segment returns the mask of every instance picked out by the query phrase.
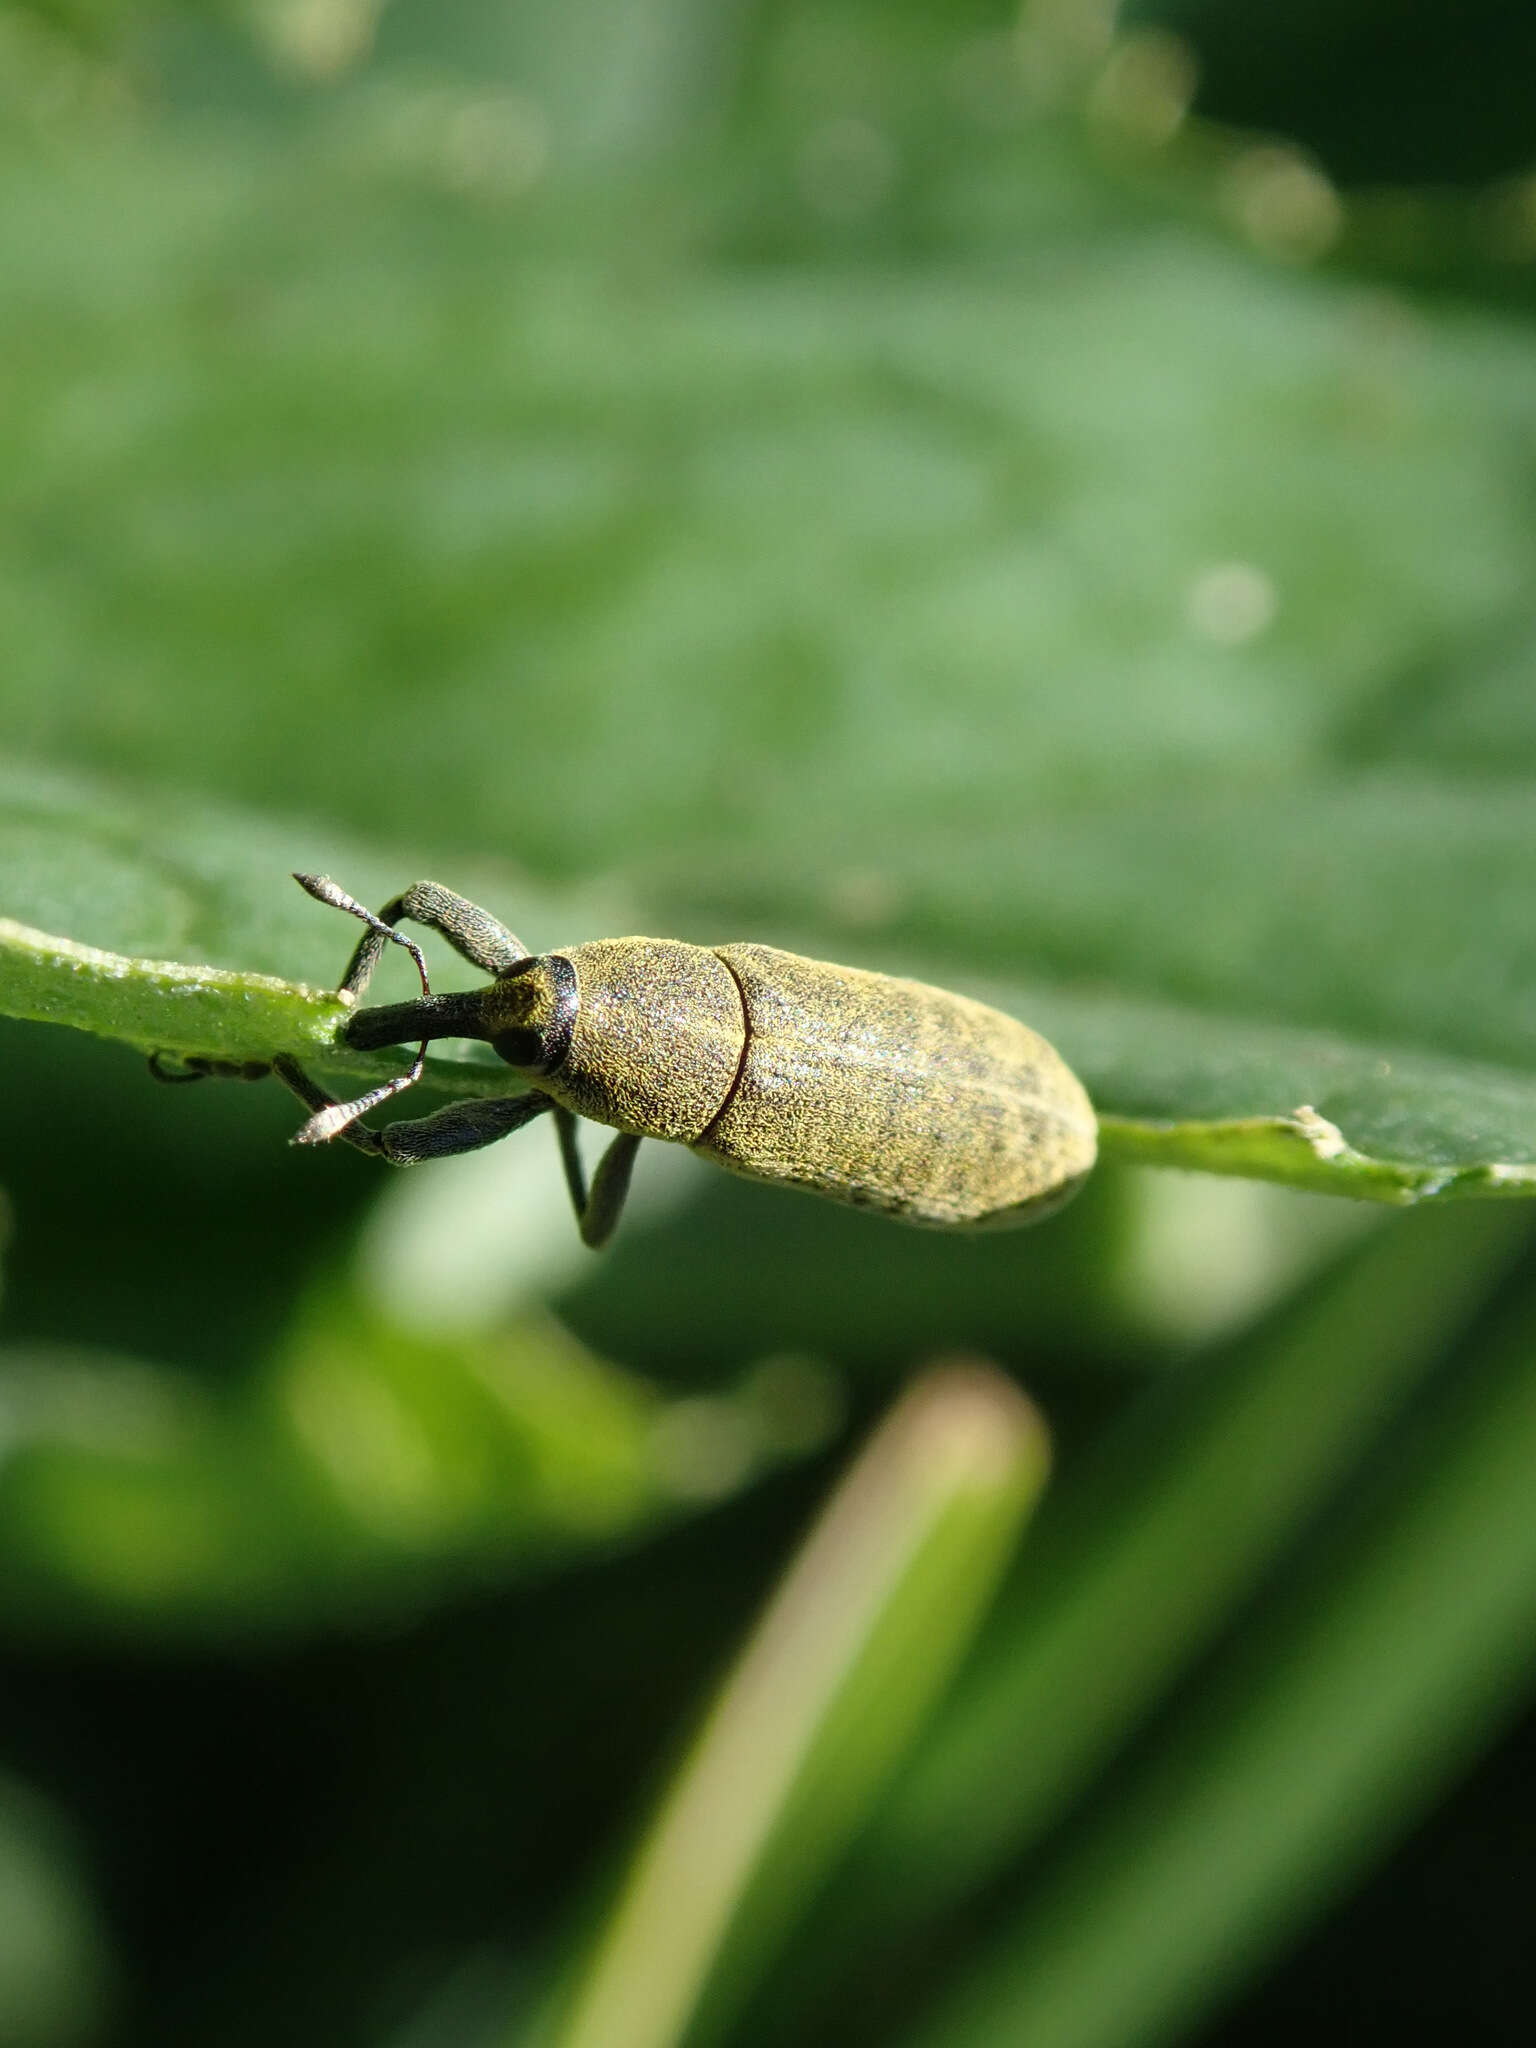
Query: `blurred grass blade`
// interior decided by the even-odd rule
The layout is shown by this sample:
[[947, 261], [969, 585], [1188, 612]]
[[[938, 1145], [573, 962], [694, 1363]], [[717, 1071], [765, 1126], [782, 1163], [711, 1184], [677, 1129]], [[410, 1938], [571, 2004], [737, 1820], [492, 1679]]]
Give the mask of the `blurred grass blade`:
[[1237, 1981], [1432, 1801], [1530, 1676], [1536, 1627], [1536, 1305], [1528, 1296], [1521, 1317], [1493, 1346], [1360, 1512], [1355, 1504], [1303, 1583], [1258, 1615], [1205, 1701], [1096, 1828], [1079, 1836], [1064, 1869], [984, 1962], [909, 2039], [910, 2048], [988, 2048], [1001, 2041], [1095, 2048], [1165, 2039]]
[[105, 2037], [104, 2018], [112, 2003], [116, 1963], [104, 1918], [91, 1897], [85, 1860], [66, 1820], [29, 1787], [7, 1774], [0, 1774], [0, 2039], [7, 2048], [82, 2048]]
[[934, 1369], [904, 1396], [832, 1498], [728, 1680], [646, 1837], [553, 2039], [563, 2048], [665, 2048], [714, 2027], [740, 1998], [851, 1833], [932, 1703], [967, 1641], [1048, 1471], [1048, 1443], [1040, 1416], [1011, 1383], [988, 1368], [958, 1363]]
[[1159, 1395], [1099, 1468], [1074, 1478], [1053, 1501], [1057, 1524], [1031, 1553], [1024, 1583], [1005, 1595], [959, 1685], [864, 1836], [818, 1921], [804, 1982], [844, 1982], [852, 1952], [895, 1956], [917, 1927], [986, 1884], [1042, 1835], [1195, 1656], [1442, 1352], [1524, 1236], [1512, 1213], [1450, 1211], [1402, 1219], [1242, 1352], [1217, 1356], [1212, 1371]]

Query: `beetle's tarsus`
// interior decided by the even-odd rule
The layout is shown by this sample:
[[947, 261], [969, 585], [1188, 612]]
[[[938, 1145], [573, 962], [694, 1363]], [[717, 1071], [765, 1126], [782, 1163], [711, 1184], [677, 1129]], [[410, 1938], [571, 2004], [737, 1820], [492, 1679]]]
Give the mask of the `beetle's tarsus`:
[[201, 1081], [210, 1077], [200, 1066], [191, 1061], [183, 1060], [180, 1071], [172, 1071], [164, 1063], [168, 1055], [157, 1049], [148, 1056], [148, 1066], [150, 1074], [156, 1081], [166, 1085], [182, 1085]]
[[494, 917], [467, 899], [432, 881], [417, 881], [388, 902], [377, 915], [368, 913], [329, 878], [295, 874], [295, 878], [317, 899], [360, 916], [371, 928], [358, 945], [344, 975], [338, 993], [354, 998], [362, 996], [379, 962], [387, 937], [409, 944], [393, 928], [406, 917], [438, 932], [461, 956], [493, 978], [530, 956], [520, 940]]
[[[370, 935], [354, 957], [353, 972], [364, 949], [372, 945], [369, 961], [370, 974], [385, 941], [400, 944], [410, 955], [418, 968], [424, 998], [431, 994], [426, 962], [420, 947], [408, 936], [396, 930], [388, 915], [389, 911], [399, 912], [395, 904], [388, 906], [384, 916], [376, 915], [327, 876], [293, 871], [293, 877], [308, 893], [327, 906], [339, 909], [355, 917], [368, 926]], [[350, 973], [342, 985], [342, 993], [356, 993]]]
[[420, 1078], [423, 1067], [423, 1047], [408, 1071], [348, 1102], [328, 1101], [318, 1109], [292, 1138], [291, 1143], [304, 1145], [330, 1141], [370, 1111], [414, 1084]]
[[365, 1116], [421, 1078], [419, 1067], [410, 1073], [403, 1073], [394, 1081], [385, 1081], [384, 1087], [371, 1087], [366, 1096], [356, 1096], [352, 1102], [329, 1102], [323, 1110], [316, 1110], [307, 1123], [298, 1127], [288, 1145], [328, 1145], [361, 1116]]
[[[310, 1144], [338, 1137], [356, 1149], [375, 1156], [384, 1152], [381, 1135], [357, 1120], [371, 1104], [368, 1098], [360, 1098], [358, 1103], [340, 1104], [308, 1077], [295, 1061], [281, 1054], [272, 1063], [271, 1071], [312, 1113], [308, 1122], [289, 1142]], [[399, 1091], [399, 1085], [409, 1085], [403, 1076], [398, 1086], [387, 1087], [381, 1100]], [[310, 1128], [324, 1118], [330, 1127], [319, 1131]], [[338, 1122], [331, 1114], [337, 1111], [344, 1113]]]
[[402, 1166], [479, 1149], [512, 1133], [554, 1106], [548, 1097], [534, 1091], [516, 1096], [448, 1104], [425, 1118], [397, 1121], [379, 1131], [360, 1122], [361, 1115], [410, 1084], [406, 1074], [352, 1102], [339, 1103], [311, 1080], [291, 1058], [281, 1055], [272, 1065], [277, 1076], [313, 1114], [289, 1142], [306, 1146], [340, 1139], [369, 1154]]
[[[211, 1078], [251, 1081], [265, 1079], [272, 1070], [271, 1062], [263, 1060], [236, 1061], [193, 1055], [169, 1055], [158, 1049], [148, 1056], [149, 1071], [155, 1080], [166, 1085], [182, 1085]], [[180, 1063], [180, 1071], [171, 1070], [165, 1063], [168, 1058], [177, 1058]]]
[[329, 877], [300, 871], [293, 871], [293, 877], [304, 889], [318, 900], [329, 905], [350, 910], [354, 907], [354, 900]]

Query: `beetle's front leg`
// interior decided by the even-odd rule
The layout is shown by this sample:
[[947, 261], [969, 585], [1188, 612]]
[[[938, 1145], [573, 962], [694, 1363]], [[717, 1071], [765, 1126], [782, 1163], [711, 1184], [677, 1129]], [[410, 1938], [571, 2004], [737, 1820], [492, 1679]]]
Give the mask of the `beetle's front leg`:
[[[336, 1100], [309, 1078], [290, 1056], [279, 1055], [272, 1061], [271, 1072], [313, 1113], [304, 1131], [311, 1131], [318, 1118], [330, 1116], [341, 1107]], [[355, 1149], [377, 1156], [383, 1154], [381, 1135], [369, 1127], [349, 1120], [339, 1125], [334, 1124], [323, 1133], [316, 1131], [305, 1141], [302, 1131], [291, 1142], [315, 1142], [321, 1137], [340, 1137]]]
[[287, 1056], [278, 1056], [271, 1069], [312, 1112], [310, 1120], [289, 1142], [300, 1144], [324, 1142], [338, 1136], [363, 1151], [401, 1165], [473, 1151], [509, 1135], [554, 1106], [550, 1098], [534, 1091], [511, 1097], [452, 1103], [421, 1119], [395, 1121], [379, 1131], [353, 1121], [337, 1126], [330, 1113], [338, 1109], [352, 1110], [353, 1104], [339, 1105]]
[[588, 1189], [578, 1146], [578, 1120], [574, 1113], [556, 1104], [555, 1113], [562, 1162], [582, 1242], [592, 1249], [602, 1248], [615, 1229], [627, 1198], [640, 1138], [620, 1132], [604, 1152]]
[[477, 1150], [504, 1138], [555, 1107], [551, 1099], [535, 1091], [516, 1096], [452, 1103], [424, 1118], [391, 1123], [380, 1134], [382, 1155], [396, 1165], [406, 1165]]
[[408, 947], [410, 943], [391, 929], [405, 917], [437, 931], [464, 958], [493, 977], [528, 956], [515, 935], [472, 901], [431, 881], [415, 882], [388, 903], [374, 916], [328, 877], [297, 873], [294, 878], [317, 900], [361, 918], [369, 927], [355, 950], [338, 992], [360, 998], [391, 939]]

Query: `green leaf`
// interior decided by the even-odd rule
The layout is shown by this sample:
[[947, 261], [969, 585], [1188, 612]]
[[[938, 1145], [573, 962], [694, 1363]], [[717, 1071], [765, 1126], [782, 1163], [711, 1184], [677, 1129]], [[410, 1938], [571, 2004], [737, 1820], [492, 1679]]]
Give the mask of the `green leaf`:
[[[1140, 1163], [1242, 1175], [1385, 1202], [1536, 1192], [1536, 1075], [1468, 1055], [1436, 1058], [1366, 1036], [1310, 1032], [1280, 1023], [1213, 1019], [1208, 1011], [1117, 994], [1085, 997], [1051, 984], [1000, 983], [973, 965], [1006, 957], [992, 930], [927, 910], [915, 871], [906, 898], [915, 907], [891, 926], [886, 964], [983, 995], [1047, 1032], [1081, 1073], [1101, 1111], [1104, 1153]], [[108, 854], [94, 793], [51, 777], [10, 825], [12, 898], [130, 943], [204, 943], [216, 957], [325, 959], [320, 941], [341, 927], [280, 886], [273, 826], [206, 806], [170, 835], [147, 824], [151, 805], [118, 798]], [[276, 1051], [319, 1056], [326, 1072], [361, 1083], [394, 1071], [398, 1061], [351, 1054], [334, 1043], [348, 1010], [331, 996], [266, 975], [110, 952], [0, 918], [0, 1011], [117, 1037], [144, 1049], [235, 1060], [268, 1058]], [[557, 897], [480, 863], [486, 893], [518, 898], [517, 917], [563, 918], [584, 936], [602, 933], [604, 915], [656, 928], [705, 930], [741, 894], [750, 920], [762, 883], [737, 889], [726, 861], [708, 886], [661, 877], [638, 889], [623, 875]], [[440, 1051], [429, 1064], [429, 1087], [462, 1097], [515, 1091], [519, 1083], [486, 1057], [448, 1060]], [[392, 873], [374, 892], [382, 901], [419, 862], [341, 851], [338, 864], [356, 889], [363, 873]], [[1455, 1005], [1427, 1021], [1424, 1032], [1485, 1044], [1497, 1022], [1492, 1000], [1464, 1023]], [[817, 912], [794, 871], [779, 874], [779, 912], [799, 927]], [[872, 959], [870, 940], [858, 917], [840, 938], [813, 936], [806, 945]], [[441, 986], [463, 984], [470, 972], [438, 947], [433, 968]], [[935, 963], [941, 923], [944, 949], [969, 973]], [[295, 828], [286, 848], [313, 845], [315, 834]], [[962, 892], [974, 921], [980, 889]]]
[[[353, 3], [190, 11], [76, 58], [0, 29], [0, 916], [47, 939], [0, 951], [0, 1004], [144, 1046], [240, 1058], [287, 1046], [323, 1066], [351, 930], [285, 879], [318, 868], [376, 904], [422, 873], [459, 885], [541, 947], [626, 929], [764, 940], [993, 997], [1045, 1028], [1090, 1081], [1113, 1153], [1397, 1200], [1527, 1190], [1536, 1153], [1536, 959], [1529, 944], [1536, 784], [1536, 374], [1526, 319], [1383, 288], [1360, 265], [1359, 208], [1265, 141], [1116, 125], [1136, 78], [1178, 123], [1180, 50], [1117, 38], [1104, 8], [802, 0], [758, 11], [675, 0], [385, 8]], [[531, 1214], [543, 1145], [402, 1178], [356, 1285], [303, 1296], [307, 1264], [376, 1190], [360, 1160], [285, 1156], [273, 1090], [151, 1091], [137, 1059], [30, 1023], [4, 1028], [10, 1194], [0, 1599], [11, 1632], [98, 1639], [92, 1660], [24, 1647], [4, 1726], [103, 1817], [154, 1808], [157, 1841], [265, 1805], [250, 1727], [312, 1852], [285, 1899], [263, 1886], [262, 1818], [197, 1901], [136, 1871], [134, 1986], [172, 1955], [186, 2037], [468, 2039], [591, 1868], [581, 1829], [620, 1810], [761, 1581], [798, 1498], [771, 1486], [624, 1565], [597, 1561], [771, 1459], [768, 1394], [878, 1374], [976, 1332], [1061, 1408], [1065, 1503], [925, 1737], [915, 1737], [996, 1569], [995, 1500], [933, 1542], [923, 1502], [873, 1560], [935, 1559], [888, 1592], [886, 1649], [835, 1613], [850, 1660], [799, 1717], [821, 1663], [768, 1659], [779, 1715], [708, 1818], [762, 1822], [705, 1903], [653, 1884], [643, 1924], [667, 1935], [624, 1977], [694, 2033], [792, 2008], [801, 1967], [836, 1946], [835, 2040], [940, 1975], [981, 2027], [1021, 1988], [1090, 2023], [1154, 2026], [1321, 1891], [1329, 1816], [1380, 1815], [1468, 1739], [1453, 1706], [1505, 1683], [1525, 1636], [1527, 1416], [1480, 1388], [1379, 1496], [1368, 1461], [1467, 1310], [1518, 1213], [1324, 1218], [1380, 1238], [1363, 1266], [1217, 1358], [1209, 1345], [1311, 1264], [1277, 1255], [1316, 1207], [1258, 1188], [1105, 1172], [1061, 1224], [1028, 1240], [925, 1237], [717, 1176], [668, 1220], [658, 1146], [623, 1241], [562, 1298], [585, 1342], [710, 1393], [680, 1400], [604, 1374], [525, 1306], [568, 1282]], [[1508, 303], [1530, 291], [1528, 192], [1467, 194], [1459, 231]], [[1327, 264], [1269, 262], [1255, 221], [1277, 170], [1345, 229]], [[1290, 1606], [1274, 1592], [1328, 1501], [1364, 1508]], [[170, 1635], [215, 1683], [146, 1687], [140, 1650]], [[447, 1241], [435, 1298], [484, 1320], [422, 1335], [415, 1275]], [[455, 1283], [502, 1228], [522, 1262], [504, 1292]], [[413, 2027], [400, 2007], [469, 1947], [470, 1984]], [[1108, 1475], [1071, 1446], [1123, 1406], [1133, 1442]], [[242, 1654], [228, 1636], [325, 1628], [320, 1658]], [[1174, 1342], [1209, 1354], [1144, 1406], [1129, 1388]], [[1421, 242], [1425, 195], [1384, 194], [1377, 241]], [[1181, 1744], [1160, 1784], [1119, 1750], [1164, 1728]], [[581, 1559], [557, 1597], [506, 1591], [507, 1576]], [[739, 1363], [765, 1396], [756, 1437], [720, 1373]], [[502, 1069], [437, 1063], [448, 1092], [507, 1085]], [[1221, 1679], [1198, 1727], [1173, 1687]]]
[[147, 1048], [172, 1047], [181, 1052], [219, 1056], [242, 1045], [256, 1059], [280, 1050], [327, 1049], [350, 1010], [334, 996], [265, 976], [123, 956], [50, 935], [0, 918], [0, 961], [8, 1015], [92, 1031]]
[[[9, 655], [0, 684], [0, 916], [131, 957], [330, 980], [340, 944], [278, 903], [290, 866], [327, 867], [376, 900], [426, 868], [482, 894], [545, 946], [602, 926], [538, 917], [540, 888], [582, 878], [618, 928], [761, 938], [971, 989], [994, 985], [1060, 1042], [1105, 1112], [1107, 1150], [1392, 1201], [1531, 1190], [1536, 1140], [1528, 891], [1536, 851], [1526, 598], [1536, 561], [1527, 521], [1536, 373], [1513, 326], [1369, 301], [1333, 280], [1274, 270], [1172, 221], [1138, 244], [1068, 129], [987, 144], [951, 113], [899, 260], [823, 262], [793, 153], [808, 116], [785, 84], [740, 184], [649, 171], [598, 205], [574, 184], [516, 205], [453, 199], [427, 141], [453, 133], [454, 86], [317, 107], [307, 136], [233, 154], [174, 124], [66, 173], [39, 161], [0, 189], [8, 385], [0, 416], [0, 627]], [[182, 1038], [164, 988], [85, 1010], [7, 961], [0, 1003], [228, 1058], [268, 1051], [288, 1019], [206, 1008]], [[869, 118], [915, 119], [893, 70]], [[279, 792], [295, 823], [229, 811]], [[771, 217], [798, 255], [756, 262]]]
[[[356, 925], [305, 896], [290, 878], [294, 867], [339, 868], [356, 888], [382, 902], [400, 889], [401, 871], [378, 855], [308, 826], [291, 825], [209, 804], [101, 788], [59, 775], [0, 763], [0, 831], [5, 915], [0, 915], [0, 1014], [69, 1026], [152, 1051], [233, 1060], [263, 1060], [279, 1050], [303, 1056], [341, 1077], [376, 1078], [398, 1069], [398, 1057], [356, 1055], [334, 1044], [350, 1008], [331, 992], [355, 941]], [[457, 1094], [515, 1093], [519, 1084], [499, 1061], [451, 1060], [438, 1052], [430, 1080], [449, 1070]], [[479, 865], [487, 893], [515, 894], [540, 917], [556, 914], [547, 891], [527, 889], [520, 878]], [[478, 977], [442, 947], [434, 958], [434, 984], [451, 989]], [[382, 965], [376, 988], [415, 992], [416, 981], [391, 962]], [[311, 976], [315, 986], [278, 977], [284, 971]]]

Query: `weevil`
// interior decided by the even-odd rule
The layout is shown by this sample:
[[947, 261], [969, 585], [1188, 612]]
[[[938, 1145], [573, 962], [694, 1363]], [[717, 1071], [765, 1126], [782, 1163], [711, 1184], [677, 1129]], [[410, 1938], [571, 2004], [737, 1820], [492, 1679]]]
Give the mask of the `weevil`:
[[[292, 1142], [344, 1141], [400, 1166], [479, 1149], [551, 1113], [581, 1238], [600, 1247], [618, 1224], [642, 1138], [675, 1142], [743, 1177], [793, 1186], [917, 1225], [983, 1229], [1033, 1222], [1072, 1196], [1096, 1159], [1096, 1120], [1085, 1090], [1051, 1045], [1020, 1022], [975, 1000], [921, 983], [827, 963], [753, 942], [706, 946], [642, 937], [603, 940], [536, 955], [486, 911], [435, 882], [415, 882], [375, 915], [325, 876], [296, 875], [310, 895], [366, 923], [338, 993], [357, 1003], [389, 943], [405, 945], [416, 961], [424, 990], [419, 1000], [355, 1009], [340, 1035], [356, 1051], [417, 1042], [409, 1070], [350, 1102], [336, 1102], [284, 1056], [272, 1068], [312, 1113]], [[445, 1036], [482, 1040], [532, 1085], [522, 1094], [451, 1104], [424, 1118], [371, 1127], [362, 1117], [420, 1077], [426, 1042]], [[431, 994], [421, 951], [394, 927], [405, 918], [435, 930], [491, 981], [466, 993]], [[576, 1138], [580, 1117], [617, 1130], [588, 1186]]]

